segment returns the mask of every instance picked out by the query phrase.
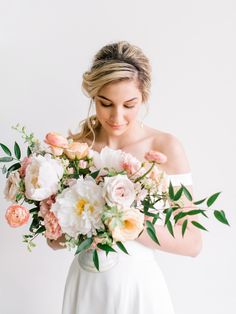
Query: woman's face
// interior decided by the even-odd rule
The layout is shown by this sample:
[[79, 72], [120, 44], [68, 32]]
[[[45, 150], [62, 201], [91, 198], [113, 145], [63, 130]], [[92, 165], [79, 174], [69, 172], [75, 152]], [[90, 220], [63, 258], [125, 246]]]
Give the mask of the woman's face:
[[137, 82], [133, 80], [125, 80], [123, 81], [113, 82], [106, 85], [100, 90], [97, 96], [95, 96], [96, 114], [97, 118], [106, 132], [111, 135], [120, 135], [132, 127], [136, 123], [138, 115], [139, 110], [142, 103], [142, 94], [137, 85]]

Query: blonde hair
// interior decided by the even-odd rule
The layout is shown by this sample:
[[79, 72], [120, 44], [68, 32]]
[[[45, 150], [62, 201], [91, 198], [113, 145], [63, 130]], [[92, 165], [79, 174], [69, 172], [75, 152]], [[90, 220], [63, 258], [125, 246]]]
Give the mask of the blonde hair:
[[81, 129], [79, 133], [73, 135], [69, 129], [69, 138], [70, 138], [76, 141], [82, 141], [92, 133], [93, 139], [91, 146], [93, 146], [95, 139], [95, 134], [94, 130], [99, 128], [101, 125], [95, 114], [90, 116], [90, 112], [94, 98], [99, 92], [104, 85], [112, 82], [124, 80], [137, 80], [138, 86], [142, 94], [142, 99], [143, 103], [147, 103], [150, 94], [151, 82], [151, 67], [148, 59], [137, 45], [133, 45], [126, 41], [119, 41], [114, 43], [106, 45], [103, 47], [95, 54], [91, 68], [83, 74], [82, 90], [85, 95], [91, 99], [87, 118], [81, 121], [79, 125]]

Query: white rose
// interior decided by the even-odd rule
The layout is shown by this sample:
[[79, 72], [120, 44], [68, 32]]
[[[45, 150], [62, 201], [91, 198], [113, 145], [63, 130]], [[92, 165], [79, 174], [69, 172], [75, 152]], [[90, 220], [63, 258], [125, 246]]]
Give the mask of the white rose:
[[105, 177], [104, 181], [103, 192], [103, 196], [105, 199], [108, 205], [112, 206], [113, 205], [120, 205], [128, 207], [132, 204], [135, 199], [135, 192], [134, 185], [131, 180], [128, 179], [127, 175], [119, 175], [121, 174], [111, 177]]
[[34, 157], [33, 155], [31, 164], [27, 167], [26, 171], [25, 180], [25, 187], [26, 191], [25, 194], [27, 198], [33, 200], [40, 201], [49, 197], [53, 194], [57, 193], [58, 187], [59, 182], [63, 175], [64, 169], [59, 159], [53, 159], [49, 153], [44, 156], [39, 155]]
[[16, 195], [19, 193], [20, 187], [19, 189], [19, 184], [21, 180], [20, 177], [19, 172], [11, 172], [6, 182], [6, 185], [4, 190], [4, 194], [5, 198], [9, 201], [13, 201], [13, 203], [16, 199]]
[[94, 180], [90, 177], [86, 178], [79, 178], [75, 184], [70, 187], [66, 189], [60, 194], [56, 198], [56, 202], [52, 205], [51, 210], [57, 217], [60, 225], [63, 232], [73, 237], [77, 237], [79, 233], [80, 234], [91, 236], [96, 233], [96, 229], [100, 229], [104, 227], [102, 222], [101, 217], [103, 213], [103, 207], [105, 203], [102, 195], [102, 191], [101, 187], [96, 184]]
[[117, 242], [118, 241], [124, 241], [135, 240], [143, 229], [144, 227], [144, 216], [139, 210], [135, 209], [129, 209], [124, 211], [122, 218], [122, 224], [113, 224], [113, 221], [111, 220], [108, 226], [110, 231], [111, 231], [113, 239]]

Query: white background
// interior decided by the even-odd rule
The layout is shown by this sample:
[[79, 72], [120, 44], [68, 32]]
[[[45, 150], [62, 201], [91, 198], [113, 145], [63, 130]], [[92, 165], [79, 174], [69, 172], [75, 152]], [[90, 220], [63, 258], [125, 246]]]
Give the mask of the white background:
[[[236, 216], [235, 195], [236, 154], [235, 145], [235, 84], [236, 56], [235, 35], [236, 5], [233, 0], [214, 0], [116, 1], [60, 1], [40, 0], [0, 1], [0, 6], [0, 142], [7, 144], [12, 148], [15, 140], [21, 143], [20, 135], [10, 128], [18, 122], [42, 140], [47, 132], [56, 131], [66, 135], [68, 128], [75, 130], [79, 121], [87, 115], [89, 101], [81, 92], [82, 73], [87, 70], [95, 53], [105, 44], [119, 40], [127, 40], [141, 47], [150, 60], [153, 68], [153, 82], [149, 116], [144, 121], [149, 125], [175, 134], [182, 142], [186, 150], [193, 172], [195, 197], [199, 199], [219, 191], [223, 192], [216, 203], [217, 208], [225, 210], [232, 227], [218, 223], [211, 214], [209, 220], [201, 220], [210, 232], [203, 232], [204, 244], [200, 255], [194, 258], [158, 252], [159, 261], [165, 275], [177, 314], [236, 314], [236, 256], [235, 243], [236, 235], [235, 220]], [[72, 252], [51, 250], [42, 239], [36, 239], [37, 247], [29, 254], [21, 240], [21, 234], [27, 231], [27, 227], [12, 229], [6, 223], [4, 216], [7, 204], [1, 193], [0, 230], [0, 314], [22, 313], [27, 314], [56, 314], [60, 313], [66, 275], [73, 256]], [[6, 180], [1, 176], [1, 192]]]

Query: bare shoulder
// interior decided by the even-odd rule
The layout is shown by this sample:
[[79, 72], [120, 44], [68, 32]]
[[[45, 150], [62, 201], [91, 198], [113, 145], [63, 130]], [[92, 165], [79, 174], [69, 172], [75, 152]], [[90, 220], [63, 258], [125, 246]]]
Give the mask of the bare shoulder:
[[157, 130], [153, 139], [153, 149], [159, 151], [163, 153], [167, 156], [167, 161], [166, 163], [162, 165], [162, 169], [166, 171], [167, 173], [172, 174], [185, 173], [190, 172], [190, 167], [182, 142], [174, 135], [173, 134]]

